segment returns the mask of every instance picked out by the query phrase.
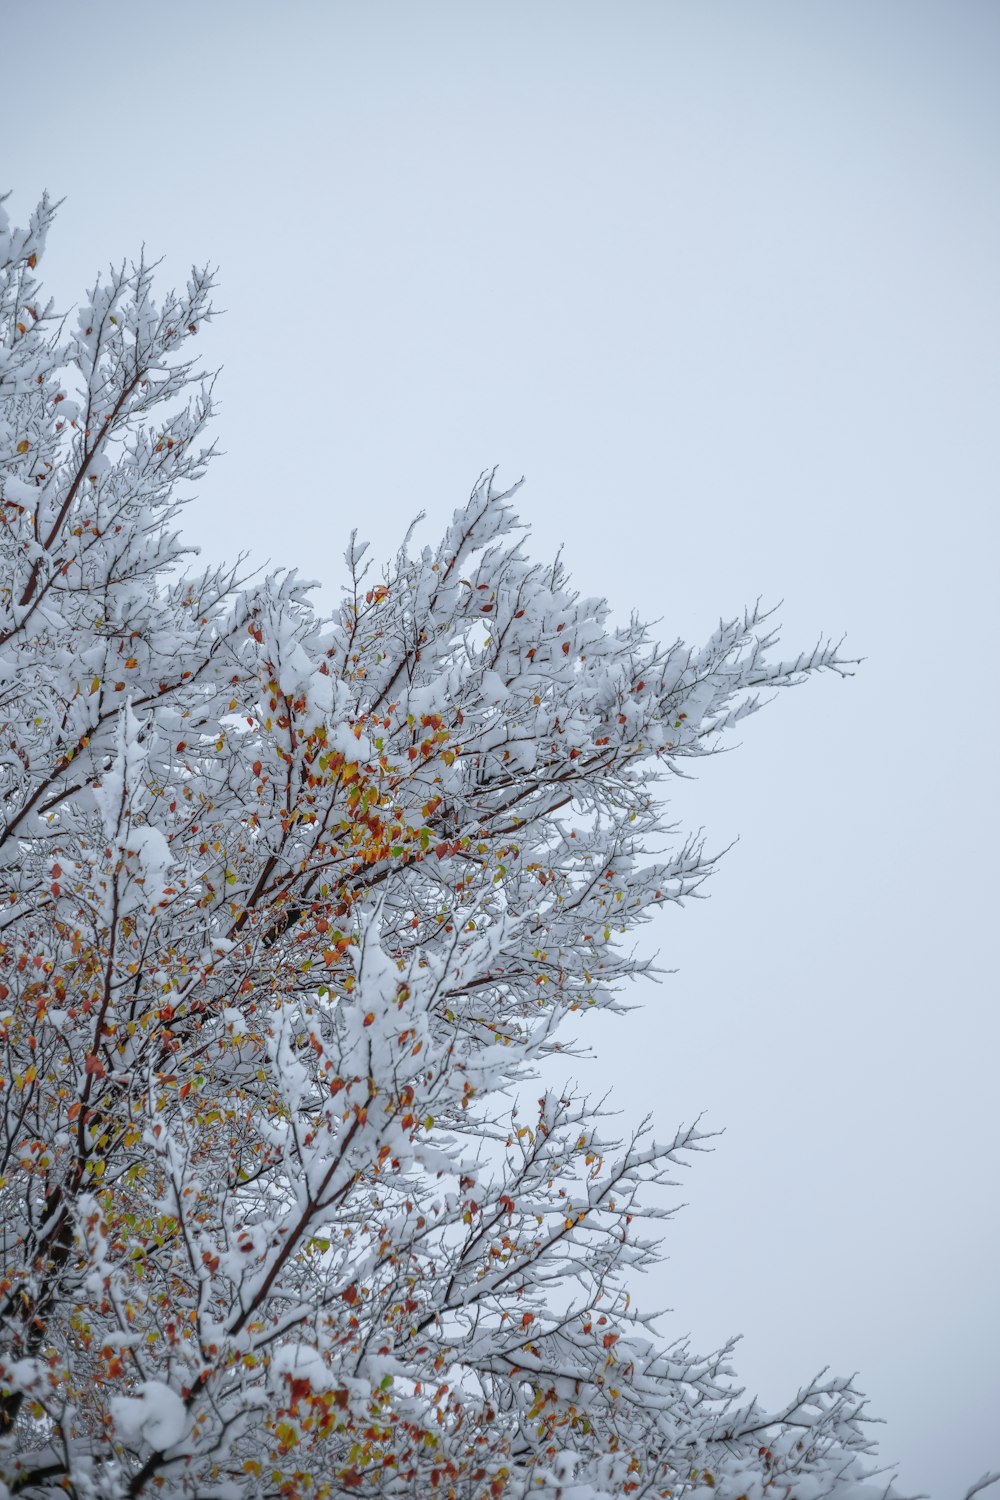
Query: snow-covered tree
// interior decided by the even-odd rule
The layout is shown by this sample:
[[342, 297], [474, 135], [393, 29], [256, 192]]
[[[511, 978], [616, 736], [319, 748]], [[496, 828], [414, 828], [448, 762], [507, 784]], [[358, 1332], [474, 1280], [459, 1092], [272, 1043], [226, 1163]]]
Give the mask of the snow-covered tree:
[[832, 644], [782, 660], [759, 612], [727, 620], [701, 649], [655, 643], [639, 621], [613, 627], [605, 603], [574, 594], [560, 566], [529, 562], [510, 499], [485, 475], [434, 548], [405, 543], [380, 572], [351, 539], [342, 606], [323, 619], [294, 573], [248, 580], [237, 567], [194, 571], [174, 528], [180, 497], [205, 472], [211, 393], [189, 351], [211, 313], [211, 275], [194, 271], [185, 290], [155, 302], [146, 262], [99, 279], [70, 329], [42, 300], [35, 272], [54, 209], [44, 199], [25, 232], [0, 215], [0, 1047], [0, 1495], [103, 1497], [506, 1497], [857, 1496], [882, 1492], [853, 1384], [821, 1376], [775, 1412], [744, 1400], [730, 1373], [731, 1346], [704, 1357], [664, 1339], [629, 1299], [660, 1245], [655, 1187], [704, 1139], [696, 1127], [617, 1140], [608, 1115], [572, 1088], [537, 1090], [589, 1009], [621, 1007], [622, 985], [649, 970], [625, 940], [659, 903], [680, 901], [710, 873], [712, 858], [664, 823], [663, 778], [713, 749], [772, 690], [845, 665]]

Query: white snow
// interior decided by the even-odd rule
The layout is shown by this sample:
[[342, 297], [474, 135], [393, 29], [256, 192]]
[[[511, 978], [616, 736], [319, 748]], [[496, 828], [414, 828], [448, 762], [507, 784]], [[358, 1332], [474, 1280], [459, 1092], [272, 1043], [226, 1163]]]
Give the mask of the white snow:
[[129, 1447], [139, 1447], [145, 1444], [156, 1450], [166, 1450], [180, 1442], [185, 1434], [188, 1422], [186, 1409], [179, 1395], [163, 1382], [153, 1380], [145, 1382], [136, 1387], [136, 1395], [132, 1397], [119, 1396], [112, 1398], [109, 1404], [111, 1416], [118, 1436]]

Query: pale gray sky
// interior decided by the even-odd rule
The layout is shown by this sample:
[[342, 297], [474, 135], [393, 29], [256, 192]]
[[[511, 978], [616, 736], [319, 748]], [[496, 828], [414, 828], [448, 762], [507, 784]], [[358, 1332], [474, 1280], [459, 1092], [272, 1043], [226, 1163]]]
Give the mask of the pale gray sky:
[[4, 8], [1, 176], [21, 217], [44, 187], [67, 198], [45, 267], [50, 291], [69, 304], [100, 265], [146, 245], [180, 278], [192, 259], [219, 262], [227, 317], [205, 335], [205, 358], [222, 365], [221, 459], [189, 514], [188, 533], [210, 553], [298, 563], [334, 596], [346, 534], [354, 524], [386, 553], [420, 507], [433, 536], [485, 465], [528, 476], [521, 507], [544, 557], [561, 543], [578, 585], [694, 638], [759, 594], [777, 602], [790, 648], [842, 629], [866, 665], [852, 682], [814, 682], [749, 723], [741, 750], [706, 767], [676, 806], [720, 845], [739, 835], [706, 902], [664, 914], [652, 939], [677, 972], [625, 1023], [601, 1026], [593, 1086], [613, 1081], [629, 1117], [654, 1110], [663, 1134], [702, 1109], [727, 1134], [686, 1180], [687, 1209], [668, 1232], [670, 1258], [642, 1299], [676, 1309], [667, 1326], [704, 1348], [742, 1330], [739, 1369], [749, 1386], [776, 1403], [822, 1365], [859, 1373], [904, 1486], [946, 1498], [1000, 1460], [996, 948], [997, 852], [995, 629], [1000, 298], [1000, 6], [988, 0], [495, 3], [35, 3]]

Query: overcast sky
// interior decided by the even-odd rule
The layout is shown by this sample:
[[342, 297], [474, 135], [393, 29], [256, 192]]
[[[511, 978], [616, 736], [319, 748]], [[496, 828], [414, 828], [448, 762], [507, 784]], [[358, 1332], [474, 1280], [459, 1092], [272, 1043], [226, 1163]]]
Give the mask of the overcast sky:
[[695, 640], [759, 595], [777, 604], [790, 652], [831, 631], [866, 662], [852, 681], [813, 681], [747, 724], [741, 748], [706, 766], [675, 804], [718, 847], [738, 837], [705, 901], [665, 913], [645, 932], [675, 976], [634, 992], [637, 1012], [594, 1033], [593, 1088], [613, 1082], [628, 1119], [653, 1111], [663, 1136], [700, 1111], [726, 1134], [684, 1180], [688, 1207], [668, 1230], [669, 1261], [642, 1287], [642, 1301], [674, 1308], [665, 1326], [703, 1349], [741, 1331], [740, 1375], [775, 1403], [823, 1365], [859, 1374], [904, 1488], [949, 1497], [1000, 1461], [997, 957], [998, 735], [995, 655], [1000, 294], [1000, 5], [993, 0], [719, 0], [502, 3], [78, 3], [4, 6], [0, 178], [21, 221], [43, 188], [67, 198], [43, 268], [57, 301], [72, 304], [99, 266], [148, 246], [178, 279], [192, 260], [219, 263], [226, 316], [205, 334], [205, 359], [221, 366], [220, 460], [188, 514], [187, 534], [209, 554], [298, 564], [335, 599], [351, 526], [388, 555], [419, 508], [431, 539], [486, 465], [529, 478], [520, 500], [541, 558], [561, 544], [578, 587]]

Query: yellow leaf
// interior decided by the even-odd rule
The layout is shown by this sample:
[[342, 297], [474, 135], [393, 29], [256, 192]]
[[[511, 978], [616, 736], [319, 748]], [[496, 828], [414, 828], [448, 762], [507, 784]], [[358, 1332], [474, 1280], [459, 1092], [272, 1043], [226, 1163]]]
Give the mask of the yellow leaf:
[[28, 452], [30, 445], [27, 439], [21, 439], [16, 446], [16, 451], [19, 455]]

